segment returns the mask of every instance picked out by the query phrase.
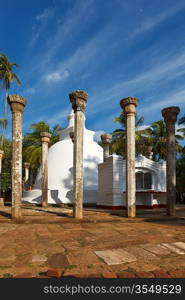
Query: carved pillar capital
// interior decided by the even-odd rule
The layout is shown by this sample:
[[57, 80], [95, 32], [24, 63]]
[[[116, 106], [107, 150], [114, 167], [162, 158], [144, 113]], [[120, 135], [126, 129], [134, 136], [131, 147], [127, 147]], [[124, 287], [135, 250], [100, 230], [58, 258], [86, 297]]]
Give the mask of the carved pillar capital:
[[27, 169], [29, 169], [30, 165], [30, 163], [28, 162], [24, 162], [24, 167]]
[[138, 103], [138, 99], [133, 97], [126, 97], [128, 98], [123, 98], [120, 102], [121, 109], [122, 108], [125, 112], [127, 114], [135, 114], [136, 112], [136, 107]]
[[88, 95], [85, 91], [77, 90], [78, 91], [74, 91], [69, 94], [70, 101], [72, 105], [72, 107], [75, 113], [77, 111], [82, 111], [83, 113], [85, 112], [88, 96]]
[[43, 143], [49, 143], [50, 142], [51, 134], [48, 132], [41, 132], [40, 135], [42, 144]]
[[162, 115], [164, 118], [164, 120], [166, 124], [168, 123], [175, 124], [175, 123], [177, 119], [177, 117], [180, 111], [180, 108], [176, 106], [172, 106], [174, 107], [169, 107], [165, 108], [161, 111]]
[[111, 134], [102, 134], [101, 136], [101, 140], [103, 144], [110, 144], [112, 136]]
[[7, 99], [7, 101], [10, 106], [12, 112], [19, 112], [23, 113], [24, 109], [26, 105], [27, 101], [26, 99], [19, 95], [13, 94], [15, 95], [9, 95]]

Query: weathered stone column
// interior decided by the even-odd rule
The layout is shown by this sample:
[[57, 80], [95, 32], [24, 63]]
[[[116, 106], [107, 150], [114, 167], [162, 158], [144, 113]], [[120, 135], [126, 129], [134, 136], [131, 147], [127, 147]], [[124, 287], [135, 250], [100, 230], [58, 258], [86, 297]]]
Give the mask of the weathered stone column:
[[1, 175], [2, 165], [2, 160], [4, 156], [4, 151], [2, 150], [0, 150], [0, 173]]
[[42, 145], [42, 207], [47, 207], [48, 205], [48, 145], [50, 141], [51, 135], [49, 132], [42, 132], [40, 133]]
[[84, 127], [84, 114], [86, 106], [88, 95], [86, 92], [77, 90], [69, 94], [69, 97], [72, 104], [72, 107], [74, 111], [74, 193], [73, 212], [73, 216], [78, 219], [82, 219], [83, 217], [83, 149]]
[[175, 141], [175, 123], [177, 119], [177, 115], [178, 115], [180, 111], [179, 107], [167, 107], [161, 111], [165, 121], [166, 125], [167, 141], [166, 145], [167, 149], [166, 164], [166, 175], [167, 197], [167, 215], [171, 216], [175, 215], [176, 192], [176, 151], [175, 146], [176, 148]]
[[24, 181], [24, 185], [25, 191], [27, 189], [29, 184], [28, 185], [29, 179], [29, 171], [30, 163], [26, 162], [24, 162], [25, 174]]
[[112, 136], [111, 134], [103, 134], [101, 135], [101, 139], [103, 146], [103, 157], [104, 163], [109, 156], [111, 154], [109, 153], [110, 143]]
[[124, 109], [126, 116], [126, 190], [127, 212], [127, 216], [130, 217], [135, 217], [136, 215], [136, 194], [135, 173], [135, 121], [136, 107], [138, 102], [138, 98], [127, 97], [129, 98], [125, 98], [120, 101], [121, 108]]
[[4, 206], [4, 200], [1, 194], [1, 178], [2, 164], [2, 160], [4, 156], [4, 151], [2, 150], [0, 150], [0, 206]]
[[9, 95], [8, 98], [8, 102], [10, 106], [12, 113], [12, 218], [19, 219], [21, 216], [21, 208], [22, 186], [22, 115], [27, 101], [22, 97], [18, 95]]

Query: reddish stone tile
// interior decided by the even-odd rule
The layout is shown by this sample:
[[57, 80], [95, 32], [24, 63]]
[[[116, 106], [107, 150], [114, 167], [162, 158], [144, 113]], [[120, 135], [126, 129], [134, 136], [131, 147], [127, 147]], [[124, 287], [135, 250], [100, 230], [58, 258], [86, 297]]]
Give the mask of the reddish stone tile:
[[155, 278], [170, 278], [171, 276], [166, 272], [162, 270], [155, 270], [157, 271], [152, 271], [153, 275], [154, 273]]
[[136, 278], [135, 273], [125, 271], [121, 271], [123, 272], [120, 272], [116, 275], [118, 275], [118, 278], [135, 278], [135, 276]]
[[17, 278], [33, 278], [34, 276], [30, 273], [21, 273], [23, 274], [18, 274], [12, 277]]
[[64, 270], [62, 269], [48, 269], [46, 273], [47, 276], [49, 277], [60, 278], [64, 272]]
[[147, 272], [143, 271], [142, 272], [138, 272], [136, 273], [136, 277], [141, 278], [154, 278], [154, 274], [150, 273], [152, 272]]
[[117, 278], [117, 274], [116, 273], [108, 272], [106, 273], [102, 273], [102, 277], [105, 278]]
[[173, 270], [175, 271], [170, 271], [168, 272], [170, 276], [170, 277], [175, 278], [185, 278], [185, 270]]

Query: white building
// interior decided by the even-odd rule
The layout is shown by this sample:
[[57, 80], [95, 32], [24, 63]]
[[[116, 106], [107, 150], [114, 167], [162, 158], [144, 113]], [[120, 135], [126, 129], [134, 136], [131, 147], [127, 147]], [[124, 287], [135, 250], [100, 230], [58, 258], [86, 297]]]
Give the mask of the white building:
[[[151, 160], [142, 155], [138, 155], [136, 158], [135, 168], [136, 166], [136, 207], [141, 208], [166, 207], [166, 162], [162, 160], [158, 162]], [[107, 158], [105, 162], [98, 165], [99, 182], [98, 195], [97, 207], [101, 208], [116, 209], [121, 209], [126, 207], [126, 196], [125, 192], [126, 188], [126, 169], [125, 160], [120, 156], [116, 155], [112, 155]]]
[[[48, 161], [48, 188], [49, 186], [48, 195], [48, 202], [52, 204], [67, 203], [72, 203], [73, 199], [73, 144], [69, 135], [69, 133], [74, 131], [74, 115], [72, 112], [68, 117], [69, 123], [67, 128], [61, 131], [59, 137], [59, 141], [49, 148]], [[98, 177], [98, 166], [103, 160], [103, 149], [93, 140], [95, 133], [94, 131], [91, 131], [84, 128], [84, 203], [93, 204], [97, 203]], [[41, 170], [40, 170], [37, 177], [33, 190], [29, 191], [25, 191], [23, 194], [23, 201], [37, 204], [41, 202]]]

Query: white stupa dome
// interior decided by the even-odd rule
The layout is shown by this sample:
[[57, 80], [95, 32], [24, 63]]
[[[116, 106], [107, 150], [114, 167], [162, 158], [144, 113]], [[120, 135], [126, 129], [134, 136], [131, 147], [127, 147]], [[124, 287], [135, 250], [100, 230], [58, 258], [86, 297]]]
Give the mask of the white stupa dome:
[[[74, 115], [72, 111], [68, 117], [68, 127], [64, 129], [59, 132], [59, 141], [49, 148], [48, 159], [48, 202], [53, 204], [64, 203], [72, 203], [73, 199], [73, 144], [70, 137], [69, 133], [74, 131]], [[93, 140], [95, 132], [86, 129], [84, 124], [84, 195], [84, 203], [96, 203], [97, 199], [98, 181], [98, 164], [103, 162], [103, 149]], [[41, 170], [39, 170], [34, 187], [32, 191], [25, 191], [23, 195], [23, 200], [34, 203], [41, 203]]]

